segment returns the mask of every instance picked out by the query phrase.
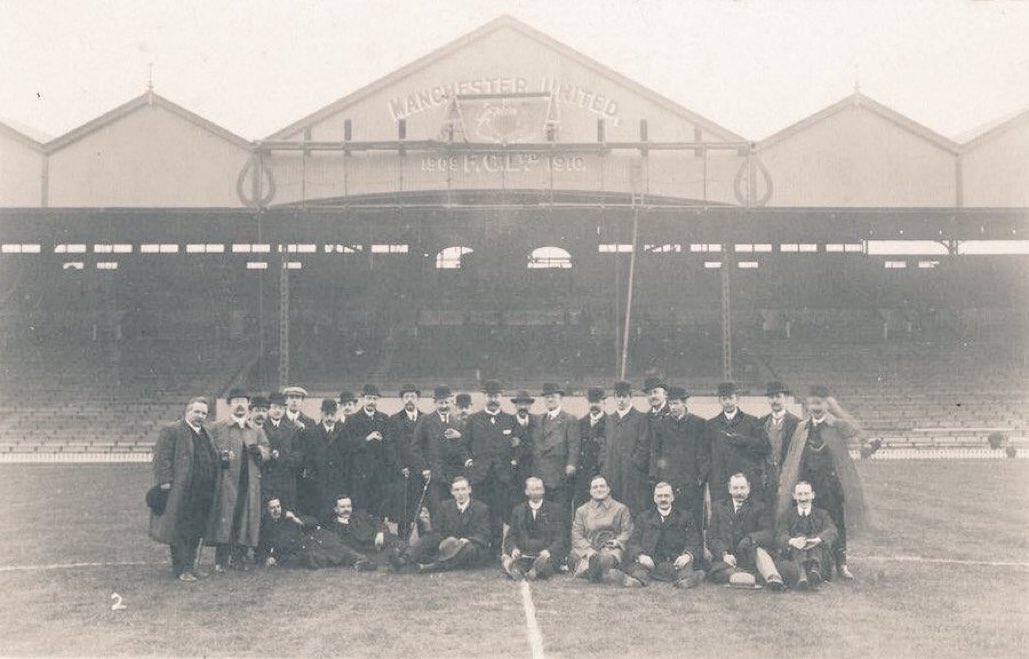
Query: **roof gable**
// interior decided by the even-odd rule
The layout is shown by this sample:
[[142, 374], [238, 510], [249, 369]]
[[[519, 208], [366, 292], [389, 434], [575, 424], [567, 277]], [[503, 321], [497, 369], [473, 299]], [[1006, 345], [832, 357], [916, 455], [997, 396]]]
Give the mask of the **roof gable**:
[[442, 60], [489, 37], [500, 30], [509, 29], [533, 41], [543, 48], [554, 52], [561, 57], [575, 62], [581, 66], [680, 117], [727, 141], [744, 141], [744, 138], [725, 128], [617, 72], [597, 61], [508, 15], [503, 15], [387, 75], [300, 119], [272, 134], [267, 139], [271, 140], [286, 139], [312, 125], [316, 124], [377, 93], [399, 83]]
[[0, 121], [0, 133], [37, 151], [43, 151], [43, 145], [31, 137], [11, 126]]
[[1023, 124], [1029, 123], [1029, 108], [1011, 117], [987, 125], [986, 129], [980, 132], [973, 138], [968, 140], [961, 145], [962, 152], [967, 152]]

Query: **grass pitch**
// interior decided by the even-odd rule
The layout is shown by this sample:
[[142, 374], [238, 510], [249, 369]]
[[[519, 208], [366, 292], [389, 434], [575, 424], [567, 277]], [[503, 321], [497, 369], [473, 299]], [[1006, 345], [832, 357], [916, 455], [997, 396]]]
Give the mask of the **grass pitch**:
[[[0, 498], [7, 510], [0, 520], [0, 655], [172, 655], [529, 656], [530, 650], [519, 590], [495, 570], [425, 576], [334, 571], [269, 570], [213, 576], [191, 585], [171, 579], [166, 548], [147, 539], [143, 495], [150, 482], [149, 465], [5, 465], [0, 468]], [[775, 595], [766, 591], [737, 591], [709, 584], [684, 593], [660, 583], [645, 589], [625, 590], [561, 578], [531, 586], [547, 656], [792, 656], [1024, 656], [1029, 628], [1029, 487], [1029, 461], [1005, 461], [873, 461], [860, 464], [878, 529], [850, 543], [856, 583], [828, 585], [818, 592]], [[127, 610], [110, 611], [112, 592], [122, 594]], [[896, 557], [922, 557], [954, 562], [920, 562]], [[130, 564], [61, 567], [77, 563]]]

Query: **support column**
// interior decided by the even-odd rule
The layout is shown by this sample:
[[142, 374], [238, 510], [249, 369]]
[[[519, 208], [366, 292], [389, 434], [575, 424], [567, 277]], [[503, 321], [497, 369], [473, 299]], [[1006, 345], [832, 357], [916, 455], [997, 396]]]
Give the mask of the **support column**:
[[279, 303], [279, 362], [278, 367], [279, 389], [289, 386], [289, 366], [290, 362], [289, 347], [290, 306], [289, 273], [287, 266], [288, 255], [284, 255], [280, 262]]
[[732, 340], [731, 282], [731, 271], [733, 263], [731, 248], [734, 246], [730, 243], [726, 243], [722, 245], [723, 255], [720, 277], [721, 281], [721, 310], [722, 350], [723, 381], [732, 381], [732, 355], [733, 351]]

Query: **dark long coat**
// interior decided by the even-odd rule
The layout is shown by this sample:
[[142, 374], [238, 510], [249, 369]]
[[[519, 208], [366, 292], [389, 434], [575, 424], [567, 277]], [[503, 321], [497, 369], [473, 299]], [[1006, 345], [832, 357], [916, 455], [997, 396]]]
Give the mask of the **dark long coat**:
[[496, 423], [491, 423], [489, 414], [482, 410], [471, 415], [466, 422], [463, 433], [468, 442], [468, 447], [474, 462], [468, 473], [469, 481], [473, 486], [484, 482], [491, 472], [499, 482], [509, 485], [513, 483], [515, 466], [511, 462], [520, 460], [524, 454], [526, 442], [520, 441], [516, 448], [511, 440], [519, 435], [516, 422], [513, 416], [505, 412], [499, 412], [496, 416]]
[[347, 453], [349, 448], [343, 424], [337, 421], [331, 433], [326, 430], [324, 424], [320, 423], [304, 428], [299, 437], [302, 470], [298, 486], [300, 509], [305, 514], [320, 518], [328, 514], [335, 502], [334, 497], [348, 492]]
[[262, 464], [262, 497], [265, 502], [274, 497], [279, 498], [285, 510], [294, 510], [296, 505], [297, 487], [297, 478], [303, 457], [296, 446], [300, 431], [298, 427], [284, 416], [277, 427], [269, 420], [264, 423], [263, 429], [268, 440], [270, 451], [278, 451], [278, 458], [271, 457]]
[[[414, 422], [409, 419], [406, 413], [403, 409], [390, 417], [391, 426], [387, 439], [387, 449], [392, 475], [392, 489], [391, 502], [387, 511], [388, 517], [406, 529], [415, 515], [414, 509], [417, 505], [423, 483], [413, 446], [416, 425], [425, 415], [419, 411]], [[408, 478], [404, 479], [402, 471], [406, 467], [410, 473]]]
[[753, 541], [753, 545], [769, 549], [773, 548], [774, 540], [772, 510], [750, 496], [743, 504], [738, 515], [731, 499], [722, 500], [712, 503], [712, 519], [707, 535], [707, 543], [715, 561], [720, 561], [725, 553], [737, 554], [737, 546], [743, 538], [748, 537]]
[[756, 418], [739, 409], [736, 414], [730, 423], [722, 412], [707, 422], [709, 447], [711, 458], [711, 471], [709, 480], [710, 493], [712, 500], [724, 500], [729, 498], [728, 484], [732, 473], [744, 473], [748, 478], [751, 489], [751, 496], [767, 501], [763, 486], [765, 460], [771, 450], [762, 423]]
[[[230, 420], [216, 422], [211, 428], [212, 442], [217, 453], [228, 450], [234, 454], [227, 469], [221, 469], [215, 485], [215, 495], [205, 536], [205, 544], [222, 544], [233, 543], [249, 547], [258, 547], [263, 510], [261, 494], [261, 464], [270, 457], [268, 441], [263, 431], [247, 420], [242, 428]], [[239, 502], [241, 479], [245, 471], [245, 500]], [[238, 500], [240, 505], [238, 525], [234, 524]], [[257, 446], [257, 457], [248, 448], [252, 446]]]
[[573, 508], [576, 509], [590, 499], [589, 492], [589, 481], [596, 475], [602, 473], [606, 460], [606, 431], [609, 415], [604, 412], [595, 424], [591, 425], [590, 418], [588, 414], [579, 420], [580, 437], [579, 442], [579, 465], [575, 481], [575, 490], [573, 498]]
[[[176, 539], [176, 529], [187, 502], [192, 481], [192, 468], [194, 460], [193, 432], [183, 419], [162, 429], [154, 449], [152, 465], [155, 485], [171, 482], [164, 514], [156, 515], [151, 512], [149, 523], [149, 535], [153, 540], [166, 544], [172, 544]], [[211, 449], [211, 460], [217, 463], [213, 444]], [[205, 430], [205, 437], [210, 441], [209, 435]]]
[[710, 459], [705, 420], [689, 412], [680, 420], [671, 415], [662, 416], [651, 419], [650, 479], [656, 482], [665, 481], [678, 490], [688, 490], [692, 493], [706, 479], [710, 466]]
[[548, 490], [564, 486], [566, 475], [566, 467], [570, 465], [577, 468], [579, 463], [579, 446], [580, 434], [578, 420], [568, 412], [562, 411], [551, 421], [546, 413], [534, 417], [531, 449], [532, 453], [531, 474], [542, 479]]
[[611, 489], [611, 496], [626, 505], [635, 514], [647, 507], [647, 500], [650, 442], [650, 423], [647, 416], [633, 407], [623, 418], [614, 413], [607, 416], [606, 429], [606, 460], [601, 472], [607, 479]]
[[[350, 491], [355, 509], [364, 510], [379, 518], [385, 514], [389, 484], [392, 480], [391, 457], [389, 448], [390, 418], [379, 410], [369, 415], [362, 409], [347, 418], [345, 428], [349, 444], [349, 479]], [[383, 440], [368, 440], [367, 436], [376, 430], [383, 435]]]

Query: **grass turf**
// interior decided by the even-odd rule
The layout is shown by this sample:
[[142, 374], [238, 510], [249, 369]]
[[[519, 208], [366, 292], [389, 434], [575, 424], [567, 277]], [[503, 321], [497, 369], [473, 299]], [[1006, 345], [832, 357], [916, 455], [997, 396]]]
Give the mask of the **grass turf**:
[[[425, 576], [326, 571], [273, 570], [212, 576], [193, 585], [172, 581], [165, 547], [148, 541], [142, 496], [150, 482], [148, 465], [87, 466], [7, 465], [0, 467], [0, 498], [8, 508], [0, 523], [0, 567], [102, 562], [142, 562], [146, 565], [14, 571], [0, 571], [0, 655], [63, 654], [517, 656], [530, 654], [518, 589], [493, 570]], [[976, 561], [1028, 561], [1029, 462], [1013, 461], [865, 462], [860, 465], [876, 520], [876, 530], [850, 543], [856, 583], [830, 585], [813, 594], [732, 590], [709, 584], [684, 593], [662, 584], [625, 591], [561, 577], [531, 589], [548, 656], [726, 655], [731, 650], [742, 656], [1013, 656], [1023, 654], [1029, 630], [1029, 568], [885, 561], [890, 556], [919, 556]], [[128, 610], [111, 612], [111, 592], [122, 594]]]

